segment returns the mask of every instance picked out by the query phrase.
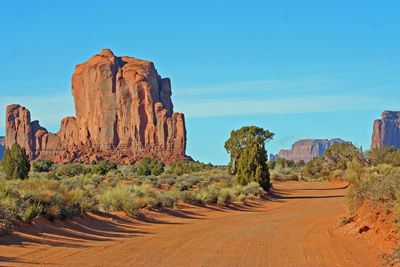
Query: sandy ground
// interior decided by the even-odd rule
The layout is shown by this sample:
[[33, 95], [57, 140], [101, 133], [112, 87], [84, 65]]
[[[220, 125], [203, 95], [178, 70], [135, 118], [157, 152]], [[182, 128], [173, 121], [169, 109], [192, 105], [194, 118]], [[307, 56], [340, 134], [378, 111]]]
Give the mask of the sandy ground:
[[380, 266], [377, 251], [369, 244], [337, 230], [338, 217], [344, 213], [344, 204], [343, 197], [346, 191], [341, 184], [289, 182], [281, 182], [274, 185], [273, 199], [253, 201], [246, 205], [234, 205], [230, 208], [184, 206], [177, 210], [162, 213], [148, 212], [142, 218], [136, 219], [129, 218], [120, 213], [110, 215], [100, 214], [90, 214], [84, 218], [77, 218], [71, 221], [50, 223], [40, 219], [35, 228], [20, 226], [14, 234], [0, 239], [0, 266], [31, 265], [105, 266]]

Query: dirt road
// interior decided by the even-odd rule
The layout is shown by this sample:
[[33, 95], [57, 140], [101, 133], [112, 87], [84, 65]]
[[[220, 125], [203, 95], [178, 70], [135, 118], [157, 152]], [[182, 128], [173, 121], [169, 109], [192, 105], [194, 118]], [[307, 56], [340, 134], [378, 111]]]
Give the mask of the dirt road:
[[275, 184], [274, 196], [273, 200], [263, 200], [252, 202], [247, 206], [238, 205], [225, 209], [216, 207], [206, 208], [191, 207], [167, 213], [150, 213], [145, 217], [138, 220], [131, 219], [121, 214], [113, 215], [93, 215], [67, 222], [57, 222], [53, 224], [39, 222], [36, 231], [29, 228], [21, 228], [14, 235], [0, 239], [0, 265], [9, 266], [24, 264], [29, 265], [47, 264], [52, 265], [84, 266], [92, 265], [103, 266], [297, 266], [380, 266], [375, 250], [367, 244], [350, 236], [335, 231], [334, 227], [344, 210], [343, 198], [345, 190], [342, 185], [323, 183], [284, 182]]

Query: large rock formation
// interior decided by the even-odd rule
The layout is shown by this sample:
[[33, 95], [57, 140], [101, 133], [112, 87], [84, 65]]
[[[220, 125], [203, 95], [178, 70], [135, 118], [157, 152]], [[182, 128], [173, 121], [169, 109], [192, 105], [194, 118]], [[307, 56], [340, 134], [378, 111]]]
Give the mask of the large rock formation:
[[2, 159], [4, 154], [5, 148], [5, 137], [1, 136], [0, 137], [0, 162]]
[[380, 147], [385, 146], [393, 146], [398, 150], [400, 147], [400, 111], [384, 111], [382, 114], [382, 119], [374, 120], [372, 140], [371, 145], [371, 149]]
[[31, 159], [39, 158], [50, 158], [57, 162], [76, 161], [90, 162], [94, 159], [105, 159], [120, 163], [132, 163], [145, 156], [157, 158], [165, 162], [187, 159], [185, 155], [186, 141], [186, 135], [184, 115], [180, 113], [174, 113], [171, 98], [171, 84], [168, 78], [160, 78], [152, 62], [129, 57], [117, 57], [107, 48], [84, 63], [76, 66], [75, 72], [72, 77], [72, 91], [75, 103], [76, 117], [67, 117], [62, 120], [60, 131], [56, 134], [50, 133], [44, 128], [40, 126], [38, 121], [31, 121], [30, 112], [25, 108], [18, 105], [11, 105], [7, 107], [6, 116], [6, 142], [7, 148], [16, 142], [25, 147]]
[[324, 152], [327, 149], [334, 144], [343, 143], [350, 143], [338, 138], [329, 140], [327, 139], [306, 139], [300, 140], [294, 143], [291, 150], [280, 150], [279, 155], [270, 155], [270, 160], [275, 161], [279, 158], [284, 158], [288, 160], [292, 160], [296, 162], [303, 160], [305, 163], [313, 159], [313, 158], [321, 156]]

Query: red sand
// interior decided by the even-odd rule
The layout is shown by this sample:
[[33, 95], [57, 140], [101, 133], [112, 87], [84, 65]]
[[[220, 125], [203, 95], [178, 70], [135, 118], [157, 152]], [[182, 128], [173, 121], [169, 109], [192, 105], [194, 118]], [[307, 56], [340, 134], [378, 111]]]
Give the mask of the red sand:
[[42, 219], [37, 224], [36, 228], [24, 226], [18, 228], [11, 236], [0, 239], [0, 265], [11, 266], [23, 264], [28, 265], [53, 265], [86, 266], [90, 265], [105, 266], [285, 266], [380, 266], [379, 253], [374, 246], [342, 231], [337, 231], [338, 217], [345, 213], [343, 197], [346, 191], [343, 184], [290, 182], [276, 183], [272, 200], [254, 200], [247, 205], [234, 205], [230, 208], [184, 206], [179, 209], [165, 213], [147, 212], [142, 218], [132, 219], [120, 213], [111, 215], [99, 214], [90, 214], [85, 217], [63, 222], [50, 223]]

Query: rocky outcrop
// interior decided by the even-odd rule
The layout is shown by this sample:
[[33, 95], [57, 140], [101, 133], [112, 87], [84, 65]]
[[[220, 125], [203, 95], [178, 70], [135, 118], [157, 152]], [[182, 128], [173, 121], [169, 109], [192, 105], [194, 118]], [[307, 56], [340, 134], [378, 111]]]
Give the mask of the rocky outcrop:
[[30, 112], [25, 108], [18, 105], [11, 105], [7, 107], [6, 118], [6, 142], [7, 148], [16, 142], [25, 147], [31, 159], [39, 158], [50, 158], [57, 162], [76, 161], [89, 162], [93, 160], [105, 159], [120, 163], [132, 163], [145, 156], [157, 158], [165, 162], [187, 159], [185, 154], [186, 144], [186, 133], [184, 115], [180, 113], [174, 113], [171, 98], [171, 84], [169, 79], [160, 77], [152, 62], [129, 57], [116, 57], [108, 48], [84, 63], [77, 66], [72, 77], [72, 92], [75, 103], [76, 117], [67, 117], [62, 120], [60, 130], [57, 134], [50, 133], [44, 128], [40, 126], [38, 121], [31, 121]]
[[371, 144], [371, 149], [386, 146], [393, 146], [398, 150], [400, 147], [400, 111], [384, 111], [382, 114], [382, 119], [375, 120], [373, 127], [373, 132]]
[[306, 139], [300, 140], [294, 143], [291, 150], [280, 150], [279, 154], [270, 156], [270, 161], [275, 161], [279, 158], [284, 158], [288, 160], [292, 160], [296, 162], [303, 160], [305, 163], [313, 159], [313, 158], [321, 156], [324, 152], [327, 149], [334, 144], [343, 143], [351, 143], [338, 138], [329, 140], [327, 139]]
[[4, 154], [5, 148], [5, 137], [1, 136], [0, 137], [0, 162], [2, 159]]

